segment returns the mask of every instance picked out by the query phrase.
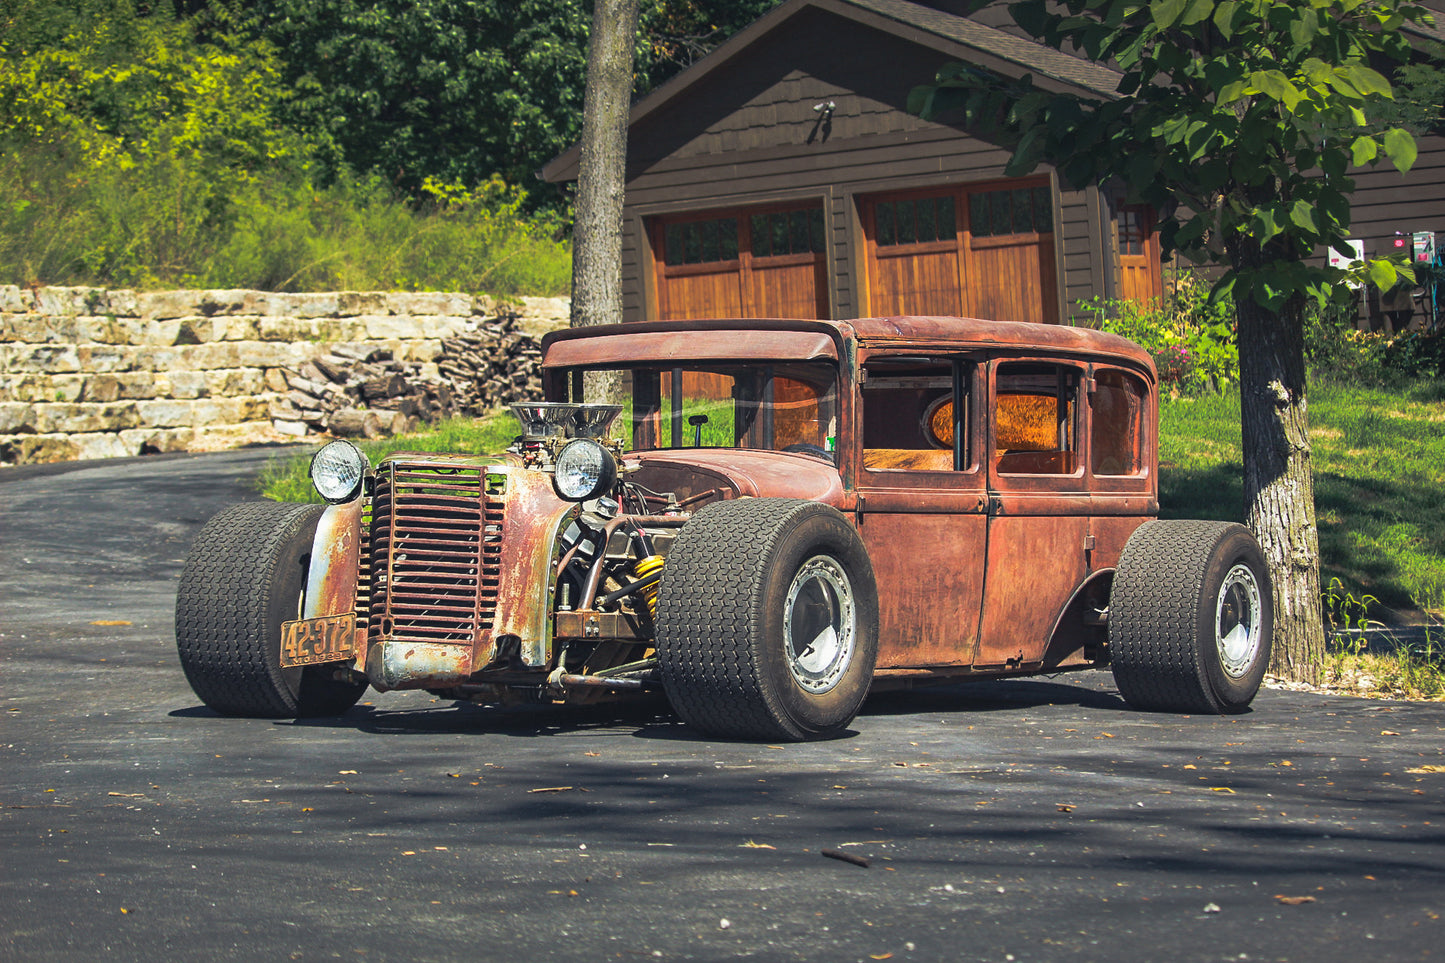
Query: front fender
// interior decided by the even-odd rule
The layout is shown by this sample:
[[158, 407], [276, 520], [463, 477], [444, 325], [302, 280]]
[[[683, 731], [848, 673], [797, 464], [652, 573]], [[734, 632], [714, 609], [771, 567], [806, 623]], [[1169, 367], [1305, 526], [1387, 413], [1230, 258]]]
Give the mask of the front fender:
[[361, 555], [363, 500], [359, 497], [350, 502], [328, 506], [318, 523], [312, 545], [302, 617], [307, 618], [345, 614], [354, 611]]

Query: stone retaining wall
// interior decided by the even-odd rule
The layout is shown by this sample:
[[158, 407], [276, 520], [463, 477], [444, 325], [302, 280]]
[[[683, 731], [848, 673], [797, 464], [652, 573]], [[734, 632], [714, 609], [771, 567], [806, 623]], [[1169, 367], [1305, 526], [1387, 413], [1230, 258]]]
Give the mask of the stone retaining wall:
[[[239, 290], [141, 292], [87, 288], [22, 288], [0, 285], [0, 465], [220, 448], [245, 440], [285, 440], [272, 424], [272, 411], [289, 389], [280, 369], [296, 367], [334, 346], [384, 346], [397, 360], [418, 362], [433, 376], [442, 340], [471, 330], [499, 313], [493, 299], [462, 294], [355, 292], [292, 294]], [[539, 334], [566, 322], [566, 299], [522, 299], [520, 329]]]

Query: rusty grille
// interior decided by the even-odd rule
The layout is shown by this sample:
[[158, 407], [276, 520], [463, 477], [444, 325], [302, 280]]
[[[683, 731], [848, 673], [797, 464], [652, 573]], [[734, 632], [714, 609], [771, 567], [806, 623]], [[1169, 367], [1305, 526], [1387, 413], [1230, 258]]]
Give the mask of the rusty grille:
[[476, 467], [422, 462], [388, 463], [378, 473], [373, 498], [369, 561], [370, 595], [368, 633], [374, 637], [412, 641], [470, 644], [493, 625], [500, 574], [500, 552], [504, 502], [486, 493], [484, 471]]

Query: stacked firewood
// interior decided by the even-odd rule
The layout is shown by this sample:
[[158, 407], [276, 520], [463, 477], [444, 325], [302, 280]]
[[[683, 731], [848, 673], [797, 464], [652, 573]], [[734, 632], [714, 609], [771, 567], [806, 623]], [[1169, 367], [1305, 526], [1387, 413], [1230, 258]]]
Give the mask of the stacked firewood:
[[477, 415], [489, 410], [516, 402], [538, 400], [542, 397], [541, 372], [541, 351], [538, 339], [515, 331], [516, 317], [505, 315], [495, 321], [482, 324], [475, 330], [442, 341], [442, 354], [437, 360], [438, 369], [451, 385], [459, 409], [466, 414]]
[[273, 410], [273, 424], [294, 434], [327, 433], [335, 436], [375, 438], [415, 430], [418, 425], [457, 415], [477, 416], [502, 405], [541, 398], [540, 349], [537, 339], [514, 332], [515, 317], [506, 316], [444, 341], [434, 368], [419, 361], [397, 361], [389, 349], [376, 345], [337, 345], [294, 370], [282, 369], [288, 390], [283, 401]]

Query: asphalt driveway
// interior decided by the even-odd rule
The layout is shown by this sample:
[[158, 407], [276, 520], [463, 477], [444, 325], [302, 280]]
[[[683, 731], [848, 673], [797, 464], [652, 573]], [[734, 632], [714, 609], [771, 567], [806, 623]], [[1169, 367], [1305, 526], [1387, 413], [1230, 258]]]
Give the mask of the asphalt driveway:
[[1265, 691], [1246, 716], [1219, 718], [1140, 714], [1123, 707], [1106, 673], [958, 686], [873, 697], [846, 739], [781, 747], [710, 741], [675, 723], [662, 707], [617, 713], [496, 710], [440, 702], [425, 694], [372, 694], [341, 719], [302, 723], [221, 719], [200, 706], [181, 675], [172, 640], [173, 593], [190, 538], [216, 509], [251, 496], [246, 481], [269, 453], [248, 451], [0, 470], [0, 960], [185, 959], [582, 960], [1277, 960], [1440, 959], [1445, 923], [1445, 707]]

